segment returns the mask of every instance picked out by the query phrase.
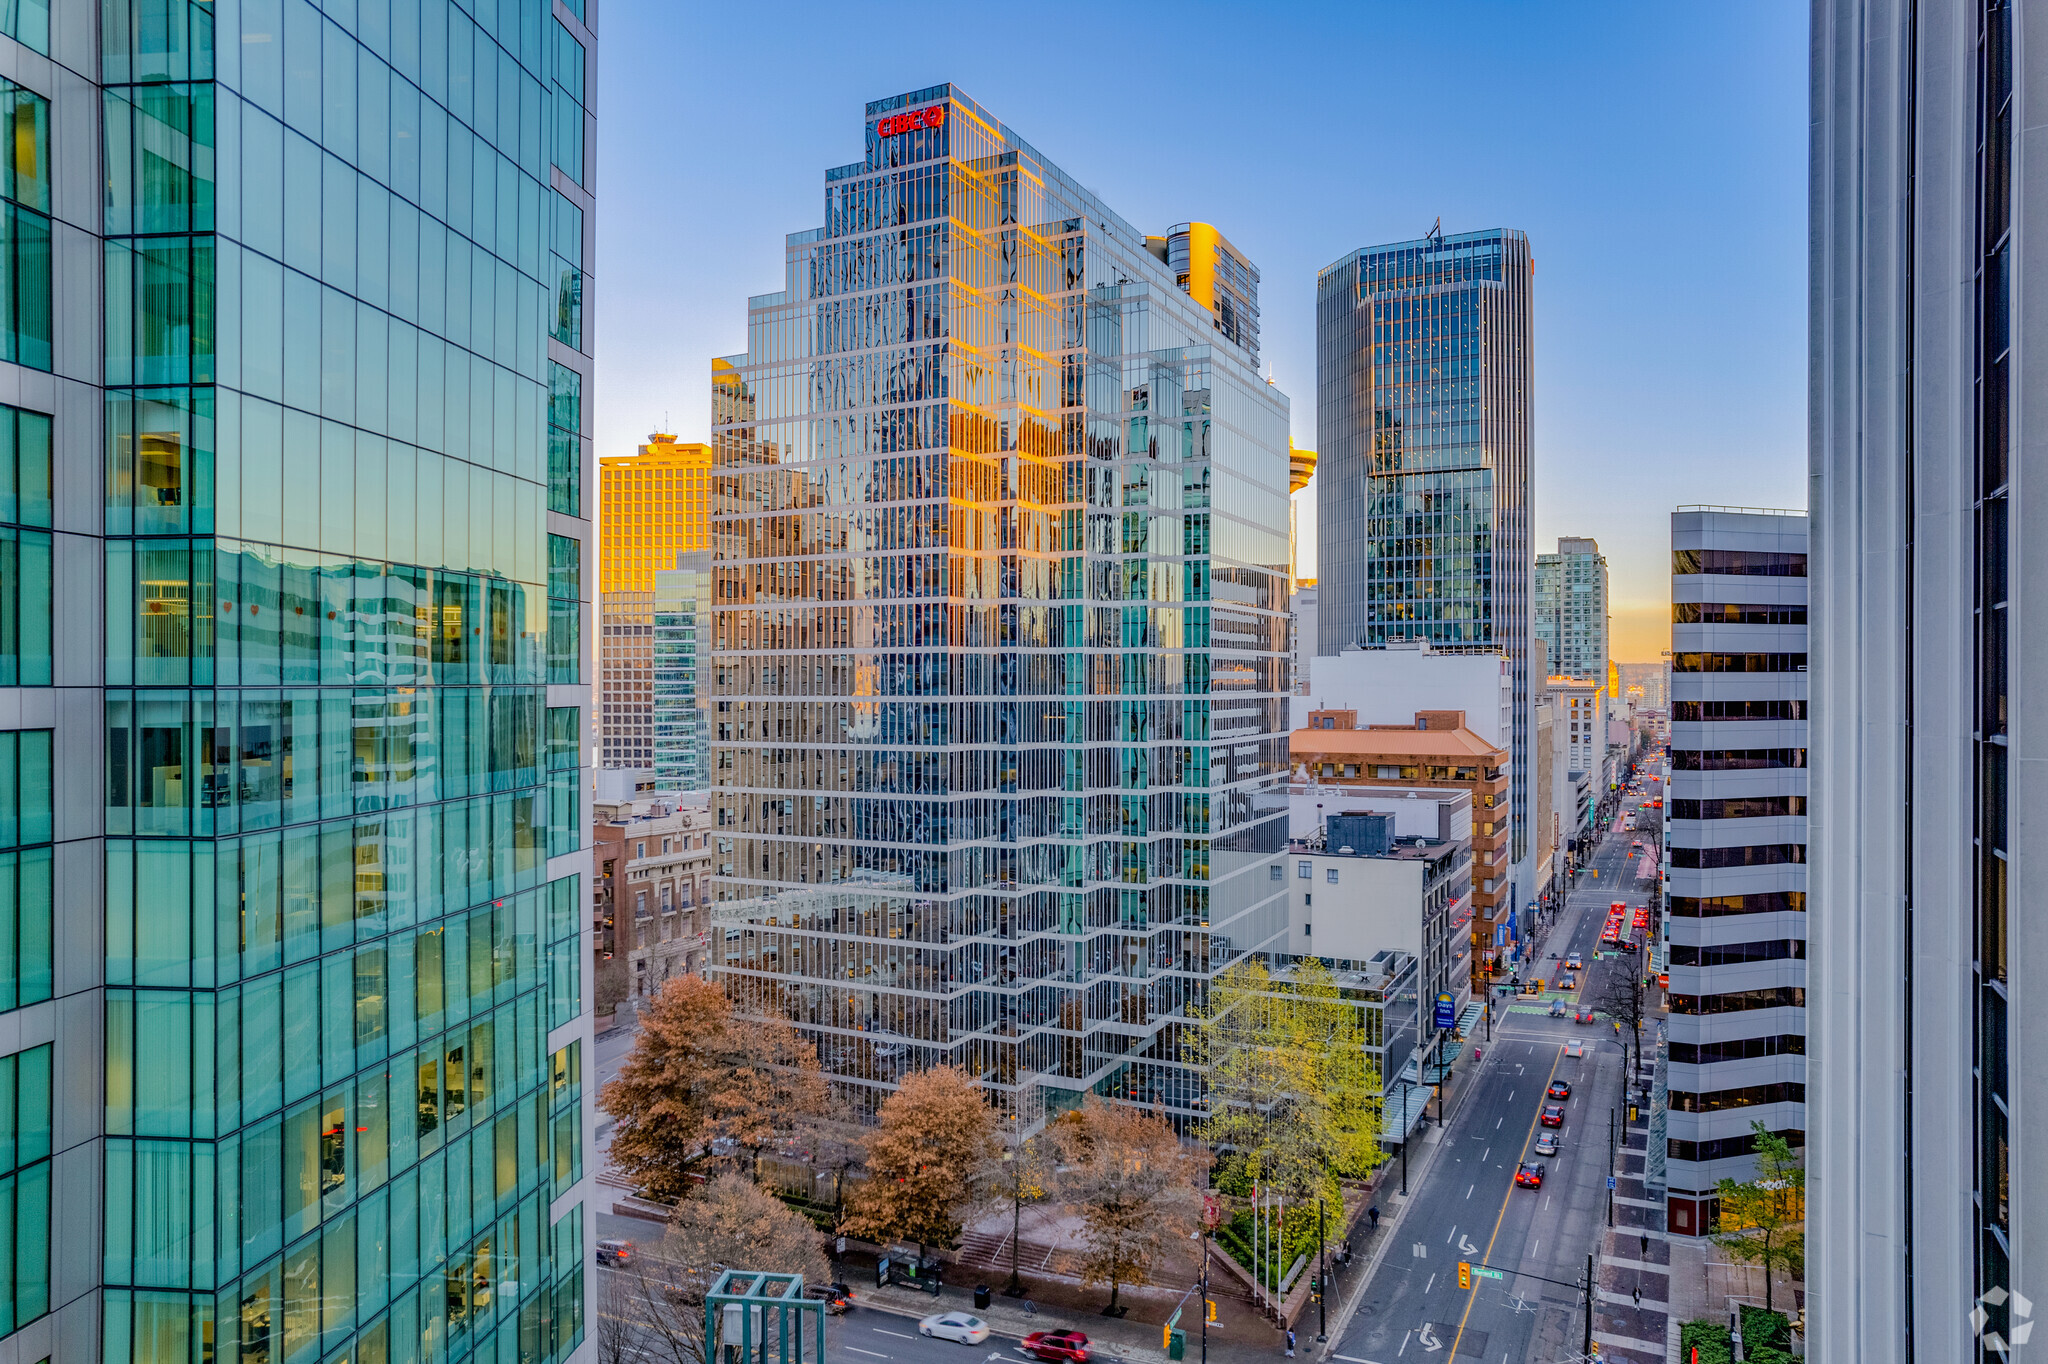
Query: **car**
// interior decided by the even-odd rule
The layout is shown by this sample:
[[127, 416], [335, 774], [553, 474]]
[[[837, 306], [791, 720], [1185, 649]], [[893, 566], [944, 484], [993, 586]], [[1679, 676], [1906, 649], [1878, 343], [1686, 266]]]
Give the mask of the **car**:
[[1559, 984], [1559, 988], [1565, 991], [1571, 991], [1577, 989], [1578, 983], [1575, 974], [1567, 974]]
[[1057, 1364], [1084, 1364], [1090, 1357], [1088, 1336], [1076, 1330], [1060, 1329], [1030, 1333], [1020, 1342], [1021, 1348], [1030, 1356]]
[[1576, 1013], [1575, 1022], [1582, 1024], [1590, 1024], [1596, 1021], [1594, 1010], [1588, 1009], [1581, 1009]]
[[1644, 845], [1641, 839], [1632, 840], [1632, 848], [1642, 848]]
[[596, 1242], [595, 1251], [596, 1263], [601, 1266], [616, 1267], [626, 1264], [632, 1257], [636, 1248], [632, 1241], [621, 1239], [603, 1239]]
[[1567, 1081], [1560, 1079], [1551, 1082], [1547, 1090], [1547, 1097], [1558, 1100], [1568, 1100], [1571, 1096], [1571, 1084]]
[[1519, 1165], [1514, 1179], [1515, 1185], [1533, 1188], [1540, 1188], [1544, 1178], [1546, 1166], [1539, 1162], [1524, 1162]]
[[1539, 1116], [1540, 1124], [1546, 1127], [1561, 1127], [1565, 1120], [1565, 1108], [1560, 1104], [1545, 1105]]
[[1584, 965], [1582, 955], [1573, 951], [1566, 960], [1566, 968], [1571, 971], [1582, 970]]
[[954, 1311], [931, 1315], [919, 1320], [919, 1330], [924, 1336], [953, 1340], [963, 1344], [976, 1345], [986, 1340], [990, 1333], [987, 1323], [967, 1313]]
[[1533, 1149], [1538, 1155], [1549, 1156], [1555, 1156], [1559, 1153], [1560, 1145], [1558, 1133], [1546, 1131], [1538, 1135]]
[[1579, 1040], [1573, 1040], [1566, 1042], [1565, 1055], [1571, 1058], [1582, 1058], [1586, 1053], [1586, 1044]]
[[805, 1285], [805, 1297], [812, 1300], [822, 1300], [828, 1315], [840, 1315], [847, 1311], [854, 1296], [847, 1283], [809, 1283]]
[[1549, 1007], [1549, 1016], [1553, 1018], [1561, 1018], [1566, 1016], [1567, 1012], [1566, 1006], [1562, 1000], [1553, 1000]]

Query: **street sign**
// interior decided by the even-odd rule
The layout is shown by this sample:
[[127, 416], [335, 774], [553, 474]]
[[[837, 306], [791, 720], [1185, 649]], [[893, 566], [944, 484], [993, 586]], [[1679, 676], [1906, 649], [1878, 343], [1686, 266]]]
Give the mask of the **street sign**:
[[1437, 1029], [1447, 1029], [1453, 1027], [1456, 1021], [1455, 999], [1451, 994], [1441, 993], [1436, 997], [1434, 1021]]
[[1504, 1272], [1497, 1270], [1475, 1266], [1472, 1271], [1475, 1276], [1485, 1278], [1500, 1280], [1504, 1279]]
[[1616, 1189], [1616, 1178], [1611, 1175], [1607, 1179], [1607, 1187], [1610, 1191]]

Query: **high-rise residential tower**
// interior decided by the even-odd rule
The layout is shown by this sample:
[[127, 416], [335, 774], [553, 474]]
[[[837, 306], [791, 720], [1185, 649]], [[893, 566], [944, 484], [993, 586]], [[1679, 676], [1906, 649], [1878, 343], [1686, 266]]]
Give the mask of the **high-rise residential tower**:
[[656, 768], [655, 684], [656, 573], [676, 569], [679, 555], [709, 549], [710, 445], [677, 441], [672, 433], [655, 432], [633, 455], [601, 457], [598, 462], [600, 493], [598, 755], [603, 768]]
[[1681, 508], [1672, 516], [1672, 703], [1669, 788], [1665, 811], [1669, 870], [1662, 950], [1669, 975], [1664, 1172], [1669, 1230], [1695, 1236], [1715, 1231], [1716, 1186], [1722, 1177], [1753, 1178], [1754, 1121], [1800, 1145], [1805, 1133], [1808, 729], [1808, 521], [1803, 513]]
[[1812, 11], [1810, 486], [1814, 519], [1813, 961], [1808, 1228], [1812, 1359], [1867, 1364], [2020, 1358], [2039, 1348], [2048, 1259], [2048, 1093], [2038, 1081], [2048, 1049], [2048, 939], [2037, 926], [2048, 852], [2035, 777], [2048, 757], [2048, 606], [2030, 595], [2048, 576], [2033, 530], [2048, 523], [2048, 450], [2029, 432], [2035, 404], [2048, 402], [2048, 320], [2030, 296], [2048, 277], [2048, 235], [2027, 228], [2048, 80], [2041, 8], [1994, 0], [1823, 0]]
[[1288, 401], [1257, 373], [1257, 270], [1213, 227], [1190, 223], [1147, 237], [956, 88], [944, 84], [867, 105], [861, 159], [825, 172], [823, 225], [790, 236], [783, 289], [751, 300], [748, 353], [715, 364], [713, 770], [722, 935], [711, 966], [744, 1003], [794, 1019], [855, 1103], [872, 1108], [906, 1070], [951, 1061], [1000, 1093], [1026, 1128], [1089, 1090], [1192, 1113], [1198, 1090], [1179, 1037], [1213, 970], [1250, 953], [1284, 947]]
[[1318, 513], [1319, 655], [1338, 655], [1346, 646], [1425, 638], [1436, 648], [1499, 652], [1511, 661], [1513, 673], [1511, 792], [1513, 860], [1520, 867], [1526, 852], [1531, 566], [1532, 262], [1527, 237], [1518, 231], [1493, 230], [1448, 236], [1434, 230], [1422, 239], [1357, 250], [1321, 270], [1318, 282]]
[[590, 253], [593, 37], [579, 3], [302, 5], [33, 1], [0, 10], [8, 136], [0, 264], [0, 919], [0, 1182], [0, 1351], [8, 1360], [113, 1364], [584, 1359], [589, 1013], [583, 993], [587, 545], [583, 273]]
[[1609, 636], [1610, 618], [1609, 569], [1596, 541], [1590, 538], [1560, 537], [1557, 552], [1535, 557], [1533, 635], [1548, 647], [1551, 674], [1592, 681], [1606, 688], [1610, 673]]

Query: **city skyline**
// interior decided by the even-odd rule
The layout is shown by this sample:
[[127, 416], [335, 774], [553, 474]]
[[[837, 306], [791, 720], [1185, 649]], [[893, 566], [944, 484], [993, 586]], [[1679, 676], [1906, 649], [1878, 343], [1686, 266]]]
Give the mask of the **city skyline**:
[[[799, 5], [737, 15], [688, 37], [698, 59], [687, 121], [716, 126], [722, 107], [748, 108], [745, 144], [671, 136], [670, 85], [658, 71], [673, 23], [649, 10], [614, 15], [629, 36], [600, 53], [621, 127], [599, 146], [609, 192], [627, 205], [599, 223], [620, 295], [605, 297], [604, 334], [636, 338], [601, 371], [597, 451], [623, 455], [655, 428], [706, 440], [709, 408], [698, 377], [712, 356], [745, 349], [744, 298], [781, 272], [780, 231], [818, 213], [814, 189], [773, 173], [779, 164], [826, 164], [837, 153], [824, 133], [875, 90], [957, 81], [1033, 132], [1034, 142], [1091, 189], [1115, 192], [1135, 221], [1167, 223], [1195, 215], [1221, 224], [1262, 269], [1261, 365], [1296, 399], [1291, 436], [1303, 448], [1319, 448], [1312, 402], [1314, 272], [1357, 244], [1509, 223], [1529, 232], [1538, 267], [1533, 540], [1597, 537], [1615, 569], [1614, 659], [1653, 662], [1668, 643], [1667, 575], [1661, 522], [1634, 509], [1700, 503], [1800, 507], [1804, 494], [1805, 13], [1761, 3], [1654, 12], [1610, 6], [1553, 14], [1493, 5], [1460, 35], [1460, 97], [1440, 110], [1427, 146], [1374, 138], [1397, 183], [1332, 170], [1354, 159], [1347, 52], [1370, 42], [1379, 96], [1414, 108], [1433, 103], [1443, 25], [1426, 13], [1357, 14], [1309, 4], [1279, 12], [1251, 32], [1199, 6], [1187, 16], [1138, 5], [1130, 19], [1186, 55], [1270, 78], [1258, 107], [1216, 120], [1202, 91], [1175, 88], [1175, 65], [1124, 72], [1075, 101], [1064, 84], [990, 59], [1001, 25], [995, 15], [964, 14], [943, 26], [874, 27], [847, 14]], [[750, 93], [748, 51], [771, 49], [806, 77], [764, 104]], [[1201, 204], [1185, 203], [1188, 162], [1172, 130], [1177, 121], [1200, 125]], [[720, 185], [718, 213], [676, 213], [668, 201], [677, 182]], [[1065, 78], [1080, 83], [1106, 59], [1090, 53]], [[1315, 555], [1313, 512], [1301, 518], [1307, 565]], [[1659, 309], [1642, 309], [1642, 280], [1655, 278]]]

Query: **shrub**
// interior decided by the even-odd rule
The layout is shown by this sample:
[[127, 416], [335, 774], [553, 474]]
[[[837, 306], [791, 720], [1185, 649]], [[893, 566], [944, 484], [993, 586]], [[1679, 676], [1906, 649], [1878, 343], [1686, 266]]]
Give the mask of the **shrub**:
[[1790, 1322], [1785, 1314], [1744, 1304], [1740, 1309], [1741, 1326], [1746, 1358], [1755, 1360], [1757, 1347], [1767, 1347], [1783, 1351], [1790, 1341]]
[[1685, 1323], [1681, 1330], [1680, 1358], [1690, 1364], [1694, 1347], [1699, 1348], [1698, 1364], [1733, 1364], [1733, 1347], [1731, 1331], [1724, 1323], [1703, 1319]]
[[1745, 1341], [1745, 1352], [1747, 1364], [1801, 1364], [1797, 1357], [1786, 1350], [1773, 1345], [1749, 1346]]

